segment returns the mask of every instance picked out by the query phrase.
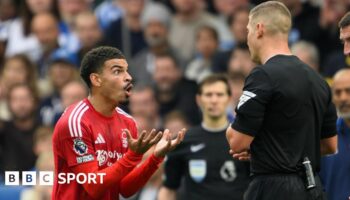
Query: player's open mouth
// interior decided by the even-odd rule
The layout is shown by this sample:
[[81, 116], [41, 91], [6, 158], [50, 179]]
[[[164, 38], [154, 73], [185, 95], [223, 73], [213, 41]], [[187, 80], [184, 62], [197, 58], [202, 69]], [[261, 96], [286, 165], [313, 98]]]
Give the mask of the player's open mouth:
[[124, 89], [127, 95], [130, 96], [132, 88], [133, 88], [133, 83], [132, 85], [131, 83], [127, 85]]

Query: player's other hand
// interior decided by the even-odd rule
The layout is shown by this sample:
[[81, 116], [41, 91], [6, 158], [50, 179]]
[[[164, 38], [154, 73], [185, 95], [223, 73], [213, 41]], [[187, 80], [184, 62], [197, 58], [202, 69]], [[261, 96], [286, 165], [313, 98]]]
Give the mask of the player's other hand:
[[160, 131], [157, 133], [155, 129], [153, 129], [149, 132], [147, 134], [147, 131], [143, 130], [137, 139], [134, 139], [131, 135], [129, 131], [129, 130], [126, 129], [124, 130], [127, 136], [128, 145], [131, 150], [136, 153], [141, 154], [145, 153], [150, 147], [159, 142], [162, 137], [163, 133]]
[[187, 130], [184, 128], [181, 130], [180, 130], [176, 136], [177, 137], [172, 137], [172, 133], [167, 129], [164, 131], [162, 139], [157, 143], [154, 151], [154, 155], [157, 157], [163, 157], [169, 152], [173, 150], [179, 144], [183, 141], [185, 134]]
[[249, 151], [245, 151], [238, 153], [231, 150], [229, 152], [232, 156], [232, 157], [241, 161], [250, 161], [251, 155]]

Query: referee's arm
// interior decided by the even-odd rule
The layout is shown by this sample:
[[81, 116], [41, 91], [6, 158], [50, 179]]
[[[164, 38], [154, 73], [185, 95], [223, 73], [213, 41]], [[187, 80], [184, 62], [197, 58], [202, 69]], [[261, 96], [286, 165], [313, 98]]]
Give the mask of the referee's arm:
[[254, 137], [240, 132], [236, 130], [229, 126], [226, 132], [226, 137], [231, 149], [233, 155], [234, 154], [239, 154], [243, 153], [244, 154], [245, 152], [249, 154], [250, 145], [254, 138]]

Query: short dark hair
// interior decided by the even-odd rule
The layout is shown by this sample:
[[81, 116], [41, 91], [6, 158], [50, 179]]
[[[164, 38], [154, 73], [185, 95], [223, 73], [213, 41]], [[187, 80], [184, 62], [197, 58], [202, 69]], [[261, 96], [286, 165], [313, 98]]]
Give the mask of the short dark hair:
[[211, 32], [210, 33], [215, 40], [216, 41], [220, 40], [219, 39], [219, 36], [217, 30], [211, 26], [207, 25], [202, 25], [204, 26], [200, 26], [197, 30], [196, 35], [196, 39], [198, 40], [200, 32], [205, 31]]
[[339, 23], [339, 25], [338, 23], [339, 28], [343, 28], [350, 25], [350, 12], [347, 12], [342, 18]]
[[180, 68], [179, 64], [180, 65], [179, 61], [175, 56], [174, 54], [170, 53], [162, 53], [158, 55], [156, 55], [156, 59], [161, 58], [168, 58], [172, 60], [174, 64], [174, 65], [176, 68]]
[[213, 74], [211, 75], [210, 75], [201, 81], [198, 86], [197, 94], [200, 95], [201, 95], [203, 91], [203, 87], [206, 85], [212, 84], [218, 82], [223, 82], [226, 86], [226, 90], [228, 95], [231, 96], [231, 91], [230, 86], [228, 80], [228, 79], [225, 75], [221, 74]]
[[101, 72], [104, 65], [105, 61], [112, 59], [125, 59], [125, 57], [122, 52], [118, 49], [113, 47], [103, 46], [92, 49], [87, 53], [86, 53], [82, 60], [81, 66], [80, 69], [80, 75], [89, 88], [91, 88], [90, 74], [93, 73]]

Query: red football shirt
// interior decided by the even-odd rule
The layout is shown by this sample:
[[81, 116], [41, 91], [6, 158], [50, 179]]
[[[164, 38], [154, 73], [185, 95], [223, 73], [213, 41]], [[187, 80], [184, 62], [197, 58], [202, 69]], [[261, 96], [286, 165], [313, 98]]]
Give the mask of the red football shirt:
[[[137, 136], [136, 124], [132, 117], [119, 108], [117, 108], [111, 117], [104, 116], [97, 112], [90, 103], [88, 99], [84, 100], [67, 108], [57, 123], [53, 135], [53, 147], [55, 163], [55, 178], [52, 199], [76, 200], [81, 199], [104, 199], [106, 200], [119, 199], [119, 194], [131, 195], [143, 186], [143, 185], [158, 167], [159, 163], [163, 160], [152, 155], [148, 161], [140, 167], [134, 168], [141, 160], [143, 156], [132, 152], [128, 148], [127, 138], [123, 130], [127, 128], [135, 139]], [[96, 183], [84, 184], [80, 184], [75, 180], [67, 184], [59, 184], [58, 173], [72, 173], [77, 174], [88, 173], [106, 173], [103, 184], [99, 184], [99, 179]], [[143, 177], [141, 181], [141, 173]]]

